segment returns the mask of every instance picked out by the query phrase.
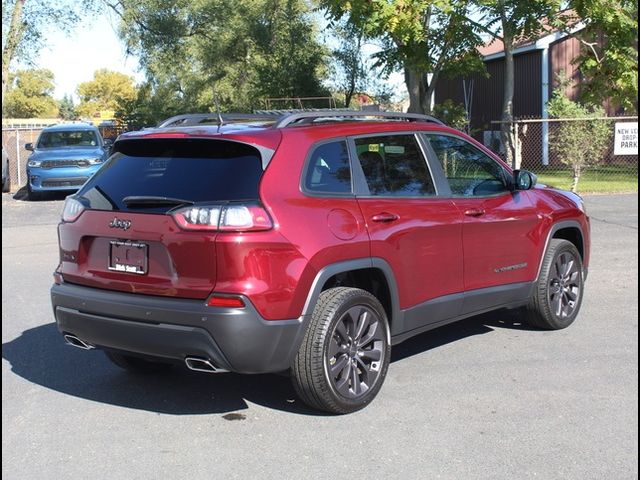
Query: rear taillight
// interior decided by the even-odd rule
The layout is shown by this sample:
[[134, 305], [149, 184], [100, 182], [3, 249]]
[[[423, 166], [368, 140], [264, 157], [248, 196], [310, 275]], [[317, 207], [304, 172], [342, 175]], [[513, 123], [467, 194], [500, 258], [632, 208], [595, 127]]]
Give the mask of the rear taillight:
[[224, 231], [229, 232], [262, 231], [271, 229], [273, 224], [265, 209], [256, 205], [248, 205], [231, 204], [227, 205], [191, 206], [179, 209], [172, 214], [179, 226], [186, 230]]
[[85, 209], [84, 205], [79, 201], [72, 197], [67, 197], [65, 201], [61, 218], [62, 218], [62, 221], [69, 223], [74, 222], [82, 213]]

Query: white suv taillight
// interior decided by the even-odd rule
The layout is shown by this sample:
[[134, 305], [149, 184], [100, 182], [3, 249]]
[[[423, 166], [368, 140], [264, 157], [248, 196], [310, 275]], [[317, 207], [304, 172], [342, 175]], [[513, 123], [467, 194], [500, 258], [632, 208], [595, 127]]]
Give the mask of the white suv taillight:
[[265, 209], [256, 205], [245, 205], [232, 204], [228, 205], [196, 206], [185, 207], [171, 213], [180, 227], [186, 230], [223, 231], [235, 232], [256, 231], [264, 231], [272, 228], [273, 224]]
[[61, 214], [62, 221], [69, 223], [74, 222], [82, 213], [85, 209], [84, 205], [76, 199], [71, 197], [66, 197], [64, 205], [62, 215]]

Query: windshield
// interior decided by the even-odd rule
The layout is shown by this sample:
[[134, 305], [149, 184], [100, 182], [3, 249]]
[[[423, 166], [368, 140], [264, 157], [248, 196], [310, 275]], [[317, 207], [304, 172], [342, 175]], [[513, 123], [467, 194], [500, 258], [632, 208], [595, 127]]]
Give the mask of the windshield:
[[129, 140], [118, 145], [117, 151], [77, 194], [88, 208], [97, 210], [138, 211], [142, 209], [150, 213], [163, 213], [182, 203], [241, 201], [258, 199], [258, 186], [263, 171], [259, 152], [253, 147], [240, 143], [217, 140], [206, 140], [156, 139], [152, 140]]
[[43, 132], [40, 137], [38, 143], [37, 148], [56, 148], [63, 147], [86, 146], [97, 146], [99, 145], [97, 136], [94, 130], [86, 129], [88, 130], [59, 131]]

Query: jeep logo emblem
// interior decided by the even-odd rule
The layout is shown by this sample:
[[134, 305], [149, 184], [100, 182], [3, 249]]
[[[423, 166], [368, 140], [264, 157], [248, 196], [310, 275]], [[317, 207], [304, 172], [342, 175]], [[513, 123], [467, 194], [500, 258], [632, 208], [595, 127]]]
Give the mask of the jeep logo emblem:
[[127, 220], [123, 220], [116, 218], [115, 218], [107, 225], [111, 228], [120, 228], [125, 230], [129, 229], [131, 225], [131, 221]]

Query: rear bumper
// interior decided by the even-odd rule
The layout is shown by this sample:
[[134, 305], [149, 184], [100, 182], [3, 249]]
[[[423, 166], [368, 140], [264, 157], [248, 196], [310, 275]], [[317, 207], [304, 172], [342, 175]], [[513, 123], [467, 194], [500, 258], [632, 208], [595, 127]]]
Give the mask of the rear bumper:
[[246, 308], [240, 309], [207, 307], [203, 301], [159, 297], [109, 291], [69, 284], [52, 285], [51, 297], [58, 330], [62, 333], [69, 333], [97, 347], [181, 361], [190, 356], [206, 358], [222, 369], [240, 373], [264, 373], [285, 371], [290, 367], [302, 341], [307, 323], [304, 317], [290, 320], [268, 321], [262, 319], [248, 299], [244, 298]]

